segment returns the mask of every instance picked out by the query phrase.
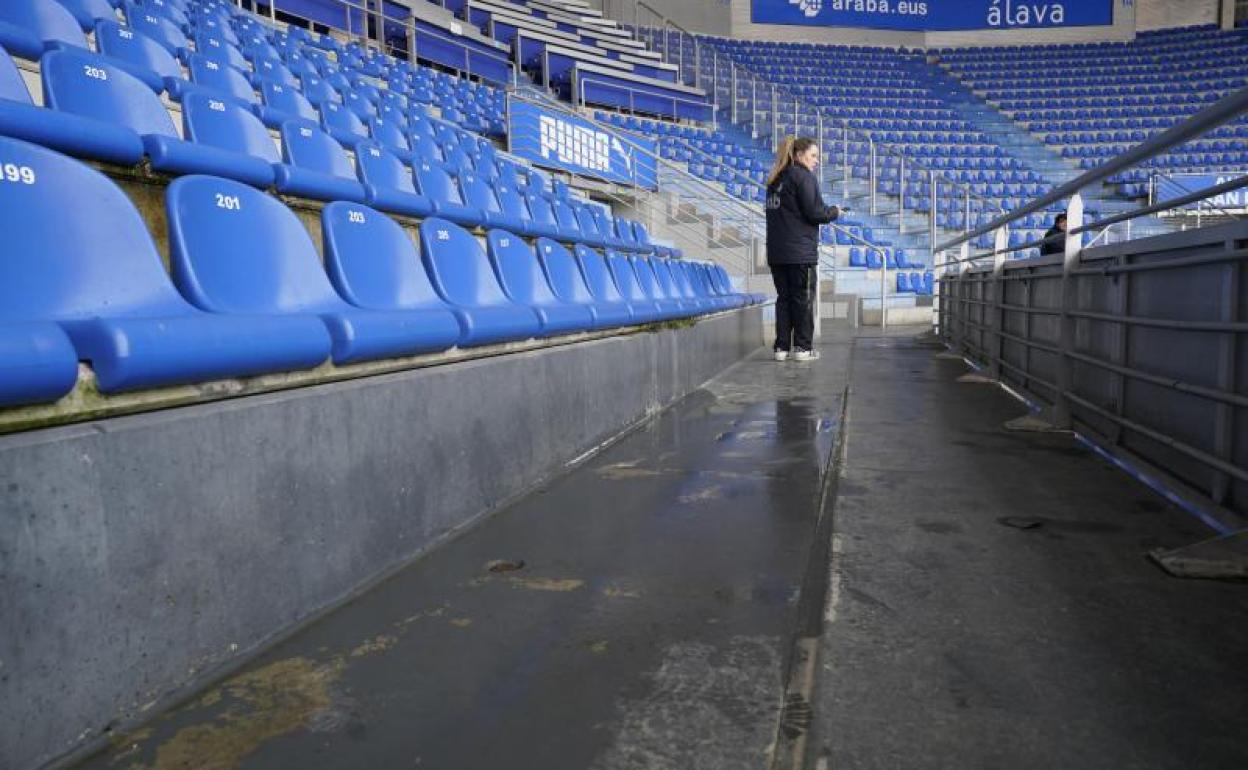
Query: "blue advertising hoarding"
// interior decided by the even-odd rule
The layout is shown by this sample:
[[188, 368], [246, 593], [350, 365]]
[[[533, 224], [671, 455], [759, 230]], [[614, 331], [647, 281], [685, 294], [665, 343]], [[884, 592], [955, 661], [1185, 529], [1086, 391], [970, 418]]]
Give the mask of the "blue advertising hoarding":
[[[1159, 202], [1180, 197], [1237, 179], [1246, 172], [1240, 171], [1225, 171], [1221, 172], [1198, 174], [1175, 174], [1157, 177], [1154, 198]], [[1187, 204], [1180, 208], [1192, 211], [1200, 210], [1208, 213], [1215, 213], [1219, 210], [1240, 212], [1248, 208], [1248, 187], [1226, 192], [1208, 199]]]
[[657, 189], [656, 141], [632, 135], [626, 136], [599, 128], [589, 121], [576, 116], [546, 109], [537, 104], [512, 100], [509, 113], [510, 152], [537, 165], [624, 184]]
[[1052, 0], [752, 0], [752, 18], [753, 23], [849, 27], [912, 31], [992, 30], [1112, 25], [1115, 0], [1065, 0], [1057, 3]]

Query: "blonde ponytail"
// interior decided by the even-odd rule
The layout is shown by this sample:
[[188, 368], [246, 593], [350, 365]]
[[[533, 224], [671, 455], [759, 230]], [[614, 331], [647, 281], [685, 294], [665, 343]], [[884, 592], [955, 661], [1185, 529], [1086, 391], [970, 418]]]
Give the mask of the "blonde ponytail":
[[768, 175], [766, 181], [766, 185], [770, 188], [793, 160], [793, 149], [796, 139], [794, 136], [786, 136], [779, 145], [773, 166]]
[[804, 152], [816, 144], [816, 140], [806, 137], [785, 136], [778, 148], [774, 164], [767, 177], [766, 184], [770, 188], [788, 167], [794, 163], [797, 155]]

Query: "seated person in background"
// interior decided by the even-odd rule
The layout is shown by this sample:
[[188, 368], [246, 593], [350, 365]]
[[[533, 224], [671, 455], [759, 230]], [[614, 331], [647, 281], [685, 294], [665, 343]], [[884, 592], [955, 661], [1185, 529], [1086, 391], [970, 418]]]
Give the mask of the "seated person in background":
[[1055, 217], [1053, 225], [1045, 234], [1045, 239], [1040, 248], [1041, 255], [1064, 254], [1065, 248], [1067, 215], [1063, 213]]

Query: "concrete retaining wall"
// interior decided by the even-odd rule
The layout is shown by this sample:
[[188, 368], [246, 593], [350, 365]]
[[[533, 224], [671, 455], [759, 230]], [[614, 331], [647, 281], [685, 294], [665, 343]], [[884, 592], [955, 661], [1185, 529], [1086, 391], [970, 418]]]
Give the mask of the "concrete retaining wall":
[[762, 341], [761, 310], [754, 308], [684, 326], [279, 393], [0, 437], [0, 768], [26, 768], [88, 745], [215, 674], [236, 665], [266, 643], [416, 557], [462, 526], [526, 490], [635, 422], [682, 397], [757, 347]]

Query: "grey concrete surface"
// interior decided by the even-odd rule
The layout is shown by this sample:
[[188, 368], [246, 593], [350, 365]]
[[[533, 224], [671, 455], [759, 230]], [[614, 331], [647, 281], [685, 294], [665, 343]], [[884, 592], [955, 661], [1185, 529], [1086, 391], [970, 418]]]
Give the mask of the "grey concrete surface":
[[833, 514], [832, 580], [807, 766], [810, 770], [991, 769], [1231, 770], [1248, 767], [1248, 585], [1174, 579], [1145, 559], [1149, 549], [1194, 543], [1210, 534], [1203, 525], [1088, 451], [1067, 435], [1017, 434], [1001, 430], [1002, 422], [1024, 413], [1020, 405], [995, 386], [955, 382], [967, 369], [907, 340], [859, 339], [854, 349], [845, 463]]
[[777, 730], [786, 661], [821, 486], [839, 427], [845, 371], [842, 346], [815, 363], [777, 364], [761, 353], [741, 363], [583, 464], [548, 483], [272, 649], [234, 675], [197, 694], [188, 704], [156, 718], [82, 766], [90, 768], [414, 768], [574, 770], [751, 769], [765, 766]]
[[26, 768], [107, 736], [254, 651], [547, 477], [580, 455], [702, 384], [761, 344], [760, 311], [756, 308], [703, 320], [695, 325], [192, 407], [0, 437], [0, 768]]

